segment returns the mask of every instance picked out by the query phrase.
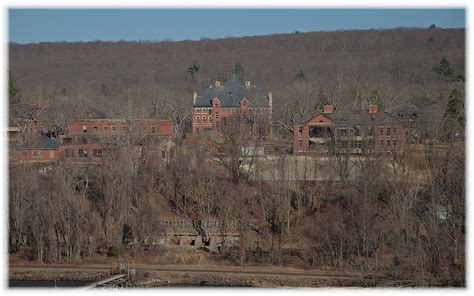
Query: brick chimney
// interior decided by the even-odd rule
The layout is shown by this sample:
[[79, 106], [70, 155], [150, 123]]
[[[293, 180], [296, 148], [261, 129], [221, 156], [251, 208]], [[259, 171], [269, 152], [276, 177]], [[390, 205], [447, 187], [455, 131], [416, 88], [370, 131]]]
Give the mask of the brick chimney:
[[324, 105], [323, 109], [323, 113], [328, 114], [330, 114], [334, 112], [334, 108], [333, 105]]
[[250, 88], [251, 84], [251, 82], [249, 81], [245, 81], [245, 88]]
[[194, 92], [193, 95], [193, 105], [195, 105], [196, 104], [197, 92]]
[[215, 81], [215, 83], [214, 87], [216, 88], [220, 88], [220, 81]]
[[377, 113], [379, 108], [378, 109], [378, 105], [377, 105], [372, 104], [368, 106], [368, 113]]

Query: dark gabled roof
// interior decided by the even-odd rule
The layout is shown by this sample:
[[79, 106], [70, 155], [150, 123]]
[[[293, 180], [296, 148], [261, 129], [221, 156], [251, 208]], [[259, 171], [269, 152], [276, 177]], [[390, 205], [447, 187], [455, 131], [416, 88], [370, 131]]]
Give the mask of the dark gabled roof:
[[248, 101], [251, 107], [269, 107], [268, 96], [263, 95], [256, 87], [254, 84], [247, 88], [245, 86], [235, 74], [233, 74], [226, 83], [217, 88], [211, 86], [205, 91], [203, 95], [196, 97], [196, 102], [193, 107], [211, 107], [211, 100], [217, 97], [220, 101], [221, 107], [240, 107], [240, 101], [245, 97]]
[[392, 123], [394, 122], [401, 123], [401, 121], [393, 115], [389, 113], [384, 111], [380, 111], [376, 113], [370, 113], [366, 111], [362, 110], [344, 111], [336, 111], [332, 113], [324, 113], [318, 110], [316, 110], [305, 116], [295, 116], [295, 124], [303, 124], [309, 121], [320, 114], [328, 118], [337, 126], [347, 126], [370, 125], [386, 123]]
[[370, 113], [366, 111], [360, 110], [354, 111], [338, 111], [329, 115], [330, 118], [336, 125], [341, 126], [347, 125], [348, 126], [365, 125], [369, 125], [387, 123], [401, 123], [401, 121], [390, 113], [383, 111], [379, 111], [376, 113]]
[[299, 114], [294, 115], [294, 122], [297, 124], [303, 124], [311, 120], [320, 114], [332, 120], [329, 115], [318, 110], [314, 110], [308, 114], [303, 116]]
[[408, 120], [413, 120], [418, 119], [419, 116], [424, 113], [424, 110], [416, 106], [411, 105], [413, 106], [406, 106], [396, 109], [392, 114], [397, 117], [401, 119]]
[[22, 145], [17, 148], [20, 149], [58, 149], [60, 144], [56, 141], [48, 137], [42, 135], [36, 137]]

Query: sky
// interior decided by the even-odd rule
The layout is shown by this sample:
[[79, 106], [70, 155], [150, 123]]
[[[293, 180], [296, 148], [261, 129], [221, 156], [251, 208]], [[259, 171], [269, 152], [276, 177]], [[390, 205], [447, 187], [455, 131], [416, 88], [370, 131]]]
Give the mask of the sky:
[[77, 9], [8, 9], [9, 41], [19, 43], [51, 42], [58, 41], [83, 41], [102, 40], [107, 41], [130, 40], [198, 40], [202, 38], [218, 38], [263, 35], [282, 33], [318, 31], [329, 31], [345, 29], [380, 29], [402, 27], [428, 27], [432, 24], [444, 28], [465, 28], [465, 9], [272, 9], [214, 9]]

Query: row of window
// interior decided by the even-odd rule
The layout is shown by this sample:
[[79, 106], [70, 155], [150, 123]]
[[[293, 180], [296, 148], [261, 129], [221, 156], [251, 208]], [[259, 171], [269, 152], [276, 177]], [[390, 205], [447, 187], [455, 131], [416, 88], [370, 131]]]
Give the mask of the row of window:
[[[344, 128], [338, 128], [337, 134], [339, 137], [354, 136], [360, 136], [361, 132], [359, 130]], [[367, 130], [367, 136], [371, 137], [374, 135], [373, 128], [374, 127], [368, 127]]]
[[[206, 122], [206, 118], [208, 118], [208, 122], [210, 122], [211, 124], [212, 120], [212, 116], [207, 116], [209, 117], [204, 116], [200, 117], [201, 116], [196, 116], [196, 122], [199, 123], [200, 123], [202, 119], [203, 124], [204, 123]], [[216, 119], [218, 119], [218, 115], [216, 113]]]
[[386, 141], [383, 141], [385, 140], [381, 138], [379, 141], [379, 145], [382, 146], [384, 146], [384, 143], [386, 143], [386, 146], [389, 148], [396, 148], [398, 144], [398, 140], [396, 139], [390, 140], [392, 139], [386, 139]]
[[[360, 140], [356, 140], [358, 141], [339, 141], [337, 142], [339, 147], [342, 148], [347, 148], [349, 146], [351, 148], [362, 148], [362, 141]], [[369, 144], [370, 146], [370, 143]]]
[[[97, 126], [93, 126], [92, 130], [95, 132], [97, 132], [99, 131], [99, 127]], [[87, 125], [83, 125], [83, 132], [86, 133], [87, 131], [88, 126]], [[106, 131], [108, 131], [109, 126], [103, 126], [101, 130]], [[116, 126], [111, 126], [111, 130], [114, 131], [116, 131]], [[128, 130], [127, 127], [122, 127], [123, 132], [124, 131]]]
[[[99, 130], [101, 130], [105, 132], [109, 130], [109, 126], [104, 126], [100, 129], [99, 128], [98, 126], [93, 126], [92, 130], [96, 133], [100, 131]], [[124, 126], [121, 127], [122, 132], [126, 132], [131, 130], [128, 127]], [[87, 133], [88, 127], [87, 125], [83, 125], [83, 132], [86, 133]], [[116, 132], [117, 131], [117, 127], [115, 126], [110, 126], [112, 132]], [[156, 132], [156, 127], [154, 126], [151, 127], [151, 132], [154, 133]], [[143, 130], [147, 130], [150, 128], [144, 125]]]
[[[384, 135], [385, 134], [387, 138], [394, 137], [392, 138], [397, 139], [398, 137], [398, 128], [396, 127], [380, 127], [379, 129], [379, 133], [382, 138]], [[392, 133], [393, 131], [393, 135]]]
[[[341, 148], [362, 148], [363, 144], [363, 140], [349, 141], [339, 140], [338, 142], [337, 140], [337, 145]], [[386, 142], [386, 147], [389, 148], [396, 148], [398, 144], [398, 140], [397, 139], [393, 139], [393, 140], [389, 139], [385, 140], [381, 138], [379, 141], [379, 145], [383, 147]], [[373, 139], [368, 139], [367, 143], [368, 147], [373, 147], [374, 143]], [[302, 148], [303, 144], [303, 140], [299, 138], [298, 143], [298, 148]]]
[[206, 113], [211, 114], [212, 110], [211, 108], [196, 108], [195, 111], [196, 109], [196, 113]]
[[90, 143], [98, 143], [100, 142], [100, 138], [76, 138], [73, 142], [73, 138], [68, 137], [64, 137], [66, 138], [63, 138], [63, 143], [72, 143], [74, 142], [83, 144]]
[[[23, 156], [26, 157], [30, 154], [33, 158], [39, 158], [43, 157], [43, 153], [47, 153], [46, 151], [40, 150], [33, 150], [29, 151], [23, 151]], [[53, 150], [49, 150], [49, 158], [51, 159], [55, 157], [55, 151]]]
[[[89, 155], [89, 149], [78, 149], [78, 156], [82, 158], [87, 158]], [[97, 158], [101, 158], [103, 154], [103, 149], [92, 149], [92, 156]], [[76, 157], [75, 149], [65, 149], [65, 157]]]
[[[363, 142], [359, 140], [355, 141], [338, 141], [338, 145], [341, 147], [348, 147], [348, 145], [352, 148], [362, 148]], [[394, 140], [387, 139], [385, 142], [384, 139], [379, 139], [379, 144], [380, 146], [384, 146], [384, 142], [388, 148], [393, 148], [397, 147], [398, 143], [398, 140], [394, 139]], [[374, 143], [373, 139], [369, 139], [367, 143], [369, 147], [372, 147]]]
[[[224, 108], [220, 109], [223, 112], [221, 113], [229, 114], [233, 114], [241, 112], [239, 108]], [[196, 108], [196, 113], [206, 113], [211, 114], [212, 110], [211, 108]], [[249, 111], [252, 112], [252, 110], [258, 111], [260, 109], [262, 112], [266, 109], [264, 108], [248, 108]]]
[[[398, 128], [396, 127], [380, 127], [379, 130], [380, 135], [382, 139], [381, 140], [382, 142], [386, 131], [386, 138], [392, 138], [396, 141], [398, 138]], [[337, 131], [337, 136], [340, 137], [346, 137], [349, 135], [353, 136], [357, 136], [361, 134], [357, 131], [353, 129], [343, 128], [338, 128]], [[374, 135], [373, 128], [374, 127], [369, 127], [367, 130], [367, 136], [370, 136], [369, 137]], [[303, 133], [303, 127], [298, 127], [298, 137], [302, 139]]]

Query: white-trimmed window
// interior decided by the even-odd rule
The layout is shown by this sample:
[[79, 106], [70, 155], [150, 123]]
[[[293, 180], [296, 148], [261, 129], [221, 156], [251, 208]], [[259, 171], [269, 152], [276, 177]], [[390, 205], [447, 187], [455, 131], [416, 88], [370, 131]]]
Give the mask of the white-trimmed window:
[[79, 149], [79, 157], [83, 158], [87, 158], [88, 156], [88, 150], [86, 149]]
[[102, 149], [93, 149], [93, 157], [100, 158], [102, 157], [103, 151]]

